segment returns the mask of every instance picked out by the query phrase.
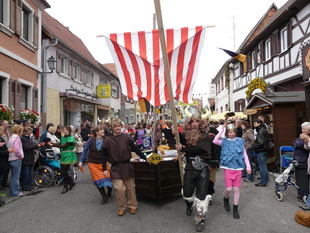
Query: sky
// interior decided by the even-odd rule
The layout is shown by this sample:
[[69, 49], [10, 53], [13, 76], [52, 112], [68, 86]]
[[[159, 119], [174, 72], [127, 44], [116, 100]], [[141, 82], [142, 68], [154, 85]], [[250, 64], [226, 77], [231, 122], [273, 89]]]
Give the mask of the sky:
[[[206, 28], [206, 33], [203, 50], [202, 50], [198, 74], [193, 93], [196, 95], [207, 96], [211, 80], [215, 77], [222, 66], [230, 57], [224, 52], [218, 49], [219, 47], [233, 51], [237, 51], [239, 47], [249, 33], [273, 3], [280, 9], [288, 0], [218, 0], [214, 1], [208, 0], [160, 0], [164, 29], [200, 26], [216, 26], [211, 28]], [[143, 31], [149, 31], [153, 29], [153, 15], [155, 12], [154, 0], [55, 0], [47, 0], [52, 7], [46, 10], [49, 14], [65, 26], [69, 27], [70, 31], [80, 38], [92, 54], [95, 59], [101, 63], [114, 63], [103, 37], [96, 38], [98, 35], [116, 33]]]

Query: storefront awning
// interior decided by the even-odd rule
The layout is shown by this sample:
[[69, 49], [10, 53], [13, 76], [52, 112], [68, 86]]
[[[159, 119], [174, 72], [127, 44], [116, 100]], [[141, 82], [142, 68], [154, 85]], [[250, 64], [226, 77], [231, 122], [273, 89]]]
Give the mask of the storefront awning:
[[245, 109], [254, 109], [261, 108], [269, 106], [273, 106], [277, 104], [298, 103], [305, 102], [305, 92], [303, 91], [294, 91], [292, 92], [270, 92], [270, 93], [266, 95], [262, 93], [257, 93], [253, 95]]
[[60, 95], [61, 98], [63, 98], [71, 100], [75, 100], [81, 102], [90, 104], [94, 104], [98, 105], [99, 103], [95, 100], [84, 98], [83, 97], [68, 93], [65, 92], [61, 92]]

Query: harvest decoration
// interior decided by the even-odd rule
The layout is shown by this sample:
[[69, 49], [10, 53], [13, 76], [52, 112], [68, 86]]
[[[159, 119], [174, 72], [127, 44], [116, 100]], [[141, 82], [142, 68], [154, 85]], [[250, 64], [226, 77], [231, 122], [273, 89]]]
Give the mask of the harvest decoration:
[[0, 120], [6, 120], [10, 123], [13, 123], [14, 115], [14, 110], [15, 110], [13, 106], [9, 107], [6, 105], [0, 105]]
[[25, 108], [24, 108], [20, 110], [20, 115], [21, 119], [28, 120], [26, 119], [30, 119], [32, 124], [33, 124], [40, 121], [39, 113], [35, 112], [37, 111], [27, 109]]

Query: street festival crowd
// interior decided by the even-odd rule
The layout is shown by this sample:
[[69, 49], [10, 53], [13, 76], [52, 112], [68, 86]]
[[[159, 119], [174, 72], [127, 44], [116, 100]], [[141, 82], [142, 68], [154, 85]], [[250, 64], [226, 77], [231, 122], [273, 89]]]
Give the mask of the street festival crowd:
[[[131, 214], [136, 214], [138, 206], [135, 190], [135, 185], [133, 161], [146, 161], [144, 139], [154, 137], [155, 145], [167, 145], [182, 153], [185, 165], [182, 193], [186, 205], [185, 212], [189, 217], [196, 207], [195, 223], [196, 231], [200, 232], [204, 230], [207, 210], [212, 203], [212, 196], [215, 192], [214, 187], [216, 176], [216, 171], [220, 168], [224, 169], [225, 189], [223, 196], [223, 206], [226, 211], [230, 212], [232, 204], [233, 218], [239, 219], [240, 215], [238, 210], [241, 182], [254, 182], [255, 175], [258, 182], [254, 185], [258, 188], [267, 187], [269, 181], [266, 160], [270, 145], [267, 125], [262, 115], [252, 121], [253, 125], [246, 119], [232, 119], [226, 116], [226, 120], [210, 121], [202, 119], [201, 115], [194, 113], [184, 122], [179, 124], [178, 129], [174, 129], [171, 121], [144, 122], [143, 120], [137, 124], [124, 124], [121, 119], [115, 118], [110, 122], [102, 121], [95, 127], [88, 119], [82, 123], [80, 128], [75, 128], [71, 126], [64, 126], [48, 123], [46, 128], [39, 137], [35, 137], [37, 128], [31, 124], [30, 120], [20, 120], [11, 125], [5, 120], [0, 120], [0, 207], [6, 203], [1, 199], [1, 190], [10, 189], [9, 195], [13, 197], [24, 195], [22, 191], [30, 191], [34, 189], [33, 178], [33, 173], [36, 167], [36, 157], [43, 164], [51, 165], [58, 162], [63, 180], [63, 186], [61, 194], [65, 194], [75, 186], [75, 180], [69, 173], [75, 167], [83, 170], [83, 166], [88, 166], [92, 179], [101, 196], [101, 205], [105, 204], [114, 189], [117, 205], [117, 216], [123, 216], [128, 208]], [[309, 192], [310, 168], [310, 122], [305, 122], [300, 126], [301, 130], [292, 144], [294, 148], [293, 160], [298, 161], [295, 165], [295, 176], [297, 184], [308, 196]], [[48, 159], [47, 150], [52, 150], [59, 161]], [[297, 199], [302, 201], [304, 193], [297, 189]], [[300, 206], [303, 210], [310, 210], [310, 205], [307, 203]], [[175, 135], [180, 135], [180, 144], [176, 144]], [[132, 152], [136, 153], [139, 157], [132, 159]], [[36, 156], [39, 151], [41, 156]], [[233, 191], [232, 200], [230, 194]]]

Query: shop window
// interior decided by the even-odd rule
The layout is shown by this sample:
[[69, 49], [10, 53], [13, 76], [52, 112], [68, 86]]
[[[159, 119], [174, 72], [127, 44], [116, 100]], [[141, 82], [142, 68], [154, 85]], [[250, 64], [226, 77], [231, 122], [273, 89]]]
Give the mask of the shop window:
[[269, 39], [265, 41], [265, 60], [269, 60], [271, 57], [271, 43], [270, 39]]
[[280, 32], [280, 40], [281, 52], [282, 52], [288, 49], [288, 33], [287, 28], [283, 28]]

